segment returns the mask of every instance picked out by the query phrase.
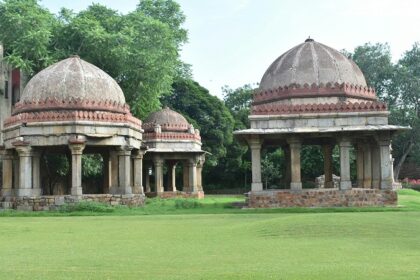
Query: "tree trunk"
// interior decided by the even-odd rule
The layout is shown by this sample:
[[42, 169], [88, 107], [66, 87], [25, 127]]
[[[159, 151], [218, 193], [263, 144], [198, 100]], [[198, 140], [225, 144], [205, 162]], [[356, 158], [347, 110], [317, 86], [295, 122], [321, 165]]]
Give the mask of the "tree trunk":
[[411, 151], [414, 146], [414, 143], [412, 142], [411, 141], [408, 147], [403, 154], [396, 165], [394, 169], [394, 180], [395, 182], [398, 181], [400, 171], [403, 164], [406, 159], [406, 158]]

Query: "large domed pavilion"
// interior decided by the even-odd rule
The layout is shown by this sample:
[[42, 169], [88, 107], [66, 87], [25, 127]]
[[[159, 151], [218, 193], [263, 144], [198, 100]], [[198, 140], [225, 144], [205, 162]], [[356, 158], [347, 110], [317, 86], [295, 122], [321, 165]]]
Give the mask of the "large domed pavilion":
[[[66, 194], [75, 197], [82, 197], [81, 160], [83, 153], [97, 153], [102, 155], [104, 162], [104, 193], [115, 195], [128, 195], [133, 194], [142, 195], [141, 163], [143, 154], [141, 121], [132, 116], [121, 89], [115, 80], [99, 68], [81, 59], [77, 55], [55, 63], [37, 74], [27, 83], [20, 100], [15, 106], [11, 116], [4, 121], [4, 167], [2, 197], [36, 197], [47, 194], [40, 181], [40, 157], [44, 154], [54, 153], [69, 154], [71, 170], [71, 190]], [[130, 169], [133, 164], [134, 172]]]
[[[262, 77], [259, 88], [254, 94], [250, 117], [250, 129], [236, 131], [235, 135], [237, 139], [251, 148], [252, 162], [252, 189], [247, 200], [250, 207], [323, 206], [357, 206], [395, 204], [397, 197], [392, 188], [393, 179], [390, 144], [392, 135], [399, 130], [408, 128], [388, 124], [388, 112], [386, 104], [378, 100], [374, 89], [367, 86], [363, 73], [355, 63], [336, 50], [308, 38], [305, 42], [287, 51], [273, 62]], [[289, 165], [288, 172], [290, 190], [264, 190], [261, 178], [261, 147], [283, 147]], [[325, 189], [302, 189], [300, 154], [302, 145], [321, 145], [324, 157]], [[340, 183], [338, 189], [333, 189], [332, 152], [334, 145], [339, 145], [340, 155]], [[357, 153], [357, 182], [352, 184], [350, 176], [350, 148], [355, 146]]]
[[[143, 126], [144, 130], [144, 141], [147, 148], [147, 152], [144, 159], [146, 168], [145, 181], [146, 193], [151, 193], [151, 189], [149, 175], [149, 170], [154, 169], [155, 182], [154, 193], [161, 197], [170, 197], [178, 195], [201, 198], [204, 194], [202, 184], [201, 174], [205, 158], [205, 153], [201, 148], [201, 139], [199, 130], [194, 128], [183, 116], [167, 107], [163, 109], [152, 113], [145, 119]], [[182, 163], [183, 171], [183, 186], [182, 193], [177, 191], [176, 182], [176, 168], [178, 163]], [[164, 163], [167, 167], [167, 180], [165, 184], [163, 177]]]

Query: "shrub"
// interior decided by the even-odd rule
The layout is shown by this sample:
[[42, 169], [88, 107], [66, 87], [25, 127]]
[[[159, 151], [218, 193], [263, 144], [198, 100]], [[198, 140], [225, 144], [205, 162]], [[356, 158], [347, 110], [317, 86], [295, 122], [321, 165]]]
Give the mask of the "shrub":
[[83, 212], [81, 211], [90, 212], [94, 212], [107, 213], [115, 211], [114, 207], [104, 203], [89, 201], [83, 201], [73, 204], [65, 204], [60, 207], [60, 211], [63, 212]]
[[188, 209], [201, 207], [201, 203], [196, 200], [190, 199], [175, 199], [175, 208], [180, 209]]

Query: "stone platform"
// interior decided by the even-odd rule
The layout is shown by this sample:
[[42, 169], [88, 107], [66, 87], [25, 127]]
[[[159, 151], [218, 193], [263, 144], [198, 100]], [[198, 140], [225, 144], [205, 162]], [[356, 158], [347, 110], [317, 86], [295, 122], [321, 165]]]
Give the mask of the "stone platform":
[[397, 193], [393, 190], [367, 189], [359, 188], [355, 188], [348, 190], [340, 190], [336, 188], [332, 188], [330, 189], [312, 189], [296, 191], [288, 190], [270, 190], [248, 193], [246, 203], [249, 208], [275, 208], [298, 207], [357, 207], [396, 206], [397, 204]]
[[30, 211], [39, 211], [58, 210], [61, 205], [68, 204], [72, 204], [83, 201], [90, 201], [103, 203], [111, 205], [124, 205], [136, 207], [144, 205], [145, 200], [145, 196], [141, 194], [125, 195], [97, 194], [93, 194], [91, 195], [74, 196], [68, 195], [45, 196], [35, 197], [13, 197], [1, 198], [0, 203], [0, 208], [7, 209], [12, 209]]
[[149, 192], [145, 193], [146, 197], [151, 198], [155, 197], [159, 197], [164, 199], [175, 198], [188, 198], [203, 199], [204, 197], [204, 193], [203, 191], [193, 192], [187, 192], [178, 191], [174, 192], [161, 192], [163, 193]]

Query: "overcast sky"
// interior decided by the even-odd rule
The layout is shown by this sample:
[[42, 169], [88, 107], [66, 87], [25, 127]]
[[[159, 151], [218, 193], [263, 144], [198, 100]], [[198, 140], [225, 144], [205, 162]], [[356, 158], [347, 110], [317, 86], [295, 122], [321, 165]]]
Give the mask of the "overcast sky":
[[[215, 95], [222, 96], [221, 87], [225, 85], [235, 88], [245, 84], [259, 82], [266, 69], [276, 58], [289, 49], [302, 42], [309, 36], [322, 43], [339, 50], [343, 49], [352, 50], [357, 46], [369, 42], [386, 42], [390, 44], [394, 60], [396, 60], [417, 41], [420, 41], [420, 1], [411, 0], [272, 0], [178, 0], [187, 18], [185, 28], [189, 30], [189, 42], [183, 47], [182, 59], [192, 65], [194, 79]], [[80, 0], [41, 0], [42, 5], [55, 13], [62, 7], [70, 8], [77, 12], [87, 7], [91, 2], [100, 3], [124, 13], [134, 10], [138, 0], [98, 0], [94, 1]]]

